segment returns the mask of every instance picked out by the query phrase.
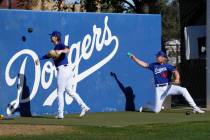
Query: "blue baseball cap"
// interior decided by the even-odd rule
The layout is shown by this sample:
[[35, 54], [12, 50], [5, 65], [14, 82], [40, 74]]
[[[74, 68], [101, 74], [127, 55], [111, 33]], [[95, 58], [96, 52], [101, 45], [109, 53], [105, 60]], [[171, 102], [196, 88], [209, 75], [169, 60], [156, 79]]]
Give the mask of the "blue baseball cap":
[[165, 54], [163, 51], [159, 51], [156, 55], [156, 57], [162, 56], [163, 57], [167, 58], [166, 52]]
[[58, 31], [54, 31], [50, 34], [48, 34], [52, 37], [55, 36], [61, 38], [61, 33]]

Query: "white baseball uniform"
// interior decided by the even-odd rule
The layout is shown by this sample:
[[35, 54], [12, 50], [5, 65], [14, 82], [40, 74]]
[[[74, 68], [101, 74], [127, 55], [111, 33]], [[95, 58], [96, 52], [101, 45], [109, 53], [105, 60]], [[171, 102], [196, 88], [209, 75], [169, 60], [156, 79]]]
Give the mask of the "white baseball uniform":
[[[57, 118], [63, 118], [64, 110], [64, 92], [66, 91], [69, 95], [75, 99], [80, 106], [82, 110], [81, 114], [80, 115], [81, 117], [84, 116], [87, 111], [89, 111], [89, 108], [75, 91], [76, 90], [72, 90], [72, 82], [73, 78], [71, 69], [69, 65], [68, 66], [68, 61], [67, 54], [62, 53], [59, 57], [60, 58], [54, 59], [54, 63], [56, 67], [58, 72], [57, 73], [57, 84], [58, 102], [58, 114]], [[54, 50], [63, 50], [67, 47], [64, 44], [60, 43], [56, 45], [55, 44]], [[48, 59], [51, 58], [47, 55], [46, 55], [38, 59], [42, 60], [44, 59]]]
[[62, 65], [57, 68], [58, 73], [57, 76], [57, 77], [58, 97], [58, 110], [59, 116], [63, 116], [64, 108], [64, 92], [66, 92], [77, 101], [78, 104], [80, 105], [81, 109], [88, 108], [86, 104], [84, 102], [76, 92], [73, 92], [72, 87], [72, 79], [73, 77], [72, 72], [70, 66], [66, 65]]
[[[167, 96], [172, 95], [182, 95], [189, 104], [193, 109], [196, 112], [201, 113], [205, 113], [199, 108], [198, 108], [191, 96], [186, 88], [179, 86], [175, 85], [171, 85], [171, 82], [172, 72], [176, 70], [176, 68], [175, 67], [171, 65], [166, 63], [162, 64], [156, 62], [154, 63], [149, 64], [148, 69], [152, 71], [153, 72], [156, 89], [155, 96], [155, 102], [152, 106], [152, 104], [146, 104], [148, 105], [144, 106], [152, 111], [157, 113], [161, 111], [162, 105]], [[141, 108], [140, 109], [141, 111]]]
[[165, 86], [156, 87], [155, 97], [155, 101], [154, 105], [147, 105], [146, 108], [148, 108], [152, 111], [156, 113], [159, 113], [161, 111], [162, 105], [167, 96], [172, 95], [182, 95], [192, 108], [197, 108], [197, 106], [191, 96], [186, 88], [180, 86], [174, 85], [170, 85], [166, 84]]

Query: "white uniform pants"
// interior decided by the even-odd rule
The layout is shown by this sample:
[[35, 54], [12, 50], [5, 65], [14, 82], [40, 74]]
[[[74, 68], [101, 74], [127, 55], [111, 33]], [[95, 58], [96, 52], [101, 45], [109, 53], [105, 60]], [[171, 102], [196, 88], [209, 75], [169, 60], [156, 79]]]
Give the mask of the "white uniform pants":
[[57, 88], [58, 100], [58, 111], [59, 115], [63, 115], [64, 111], [64, 94], [65, 90], [73, 99], [75, 99], [82, 109], [87, 107], [86, 105], [80, 97], [76, 92], [73, 92], [72, 87], [72, 77], [73, 79], [71, 68], [68, 66], [67, 66], [62, 65], [57, 68], [58, 69], [57, 78], [57, 86], [58, 90]]
[[167, 96], [172, 95], [182, 95], [189, 104], [191, 107], [196, 108], [197, 106], [191, 96], [186, 88], [180, 86], [174, 85], [168, 85], [166, 86], [160, 87], [156, 87], [155, 102], [154, 106], [150, 105], [147, 106], [147, 108], [148, 108], [152, 111], [156, 113], [159, 113], [161, 111], [162, 105]]

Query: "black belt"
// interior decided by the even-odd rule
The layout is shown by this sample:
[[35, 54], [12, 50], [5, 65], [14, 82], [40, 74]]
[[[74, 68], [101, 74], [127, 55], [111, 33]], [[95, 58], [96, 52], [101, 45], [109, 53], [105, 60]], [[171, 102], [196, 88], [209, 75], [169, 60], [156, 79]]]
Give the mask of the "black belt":
[[[69, 65], [67, 64], [63, 65], [63, 66], [67, 67]], [[59, 69], [57, 66], [56, 68], [57, 72]]]
[[156, 84], [156, 87], [161, 87], [171, 85], [168, 83], [166, 84]]

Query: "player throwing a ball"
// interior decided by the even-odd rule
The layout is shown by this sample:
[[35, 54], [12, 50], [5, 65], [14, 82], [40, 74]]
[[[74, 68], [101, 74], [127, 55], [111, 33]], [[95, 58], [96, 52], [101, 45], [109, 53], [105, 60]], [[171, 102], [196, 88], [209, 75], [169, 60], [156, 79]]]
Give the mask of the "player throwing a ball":
[[[206, 113], [198, 107], [195, 103], [191, 96], [186, 88], [177, 85], [181, 82], [180, 81], [180, 77], [179, 73], [175, 67], [167, 63], [167, 57], [165, 53], [161, 51], [159, 51], [156, 55], [156, 62], [149, 64], [139, 59], [132, 54], [130, 53], [128, 53], [129, 57], [135, 62], [142, 67], [150, 70], [153, 72], [156, 90], [155, 97], [155, 104], [153, 105], [147, 105], [144, 107], [156, 113], [158, 113], [161, 111], [162, 105], [167, 96], [172, 95], [182, 95], [192, 108], [194, 113]], [[172, 80], [171, 82], [172, 76], [173, 75], [174, 77], [174, 82], [176, 85], [172, 85]], [[142, 108], [141, 106], [139, 111], [142, 112], [143, 106]]]
[[55, 117], [58, 119], [63, 119], [64, 117], [64, 92], [66, 91], [69, 95], [75, 99], [80, 106], [82, 110], [80, 116], [81, 117], [83, 117], [90, 109], [84, 102], [77, 93], [72, 91], [72, 72], [70, 67], [68, 64], [68, 60], [67, 55], [69, 52], [70, 51], [68, 47], [61, 43], [61, 33], [57, 31], [53, 31], [51, 35], [50, 33], [51, 41], [54, 45], [55, 46], [53, 50], [49, 51], [49, 53], [36, 60], [36, 65], [40, 64], [39, 63], [39, 60], [42, 60], [52, 58], [54, 62], [55, 66], [57, 70], [57, 85], [58, 103], [58, 115]]

